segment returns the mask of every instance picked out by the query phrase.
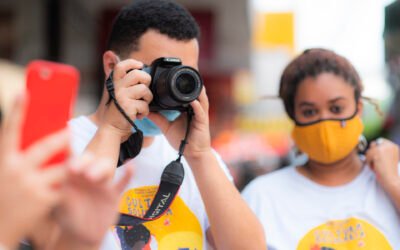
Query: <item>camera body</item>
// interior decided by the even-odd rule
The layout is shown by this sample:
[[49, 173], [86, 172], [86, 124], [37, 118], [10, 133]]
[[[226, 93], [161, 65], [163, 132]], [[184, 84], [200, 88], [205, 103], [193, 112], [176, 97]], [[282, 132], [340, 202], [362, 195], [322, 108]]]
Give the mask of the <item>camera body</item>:
[[151, 65], [143, 68], [142, 70], [150, 74], [152, 79], [150, 85], [150, 89], [153, 94], [153, 101], [149, 104], [150, 108], [150, 111], [171, 110], [185, 111], [188, 107], [189, 103], [198, 98], [201, 92], [203, 85], [202, 79], [198, 71], [191, 67], [183, 65], [179, 58], [167, 57], [162, 57], [153, 61]]

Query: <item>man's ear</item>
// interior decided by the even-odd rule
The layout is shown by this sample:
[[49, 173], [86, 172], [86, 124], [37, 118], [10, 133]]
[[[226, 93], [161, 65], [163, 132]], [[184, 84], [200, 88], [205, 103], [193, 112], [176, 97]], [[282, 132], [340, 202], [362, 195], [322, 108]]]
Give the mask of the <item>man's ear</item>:
[[115, 66], [118, 62], [118, 58], [116, 54], [113, 51], [109, 50], [103, 54], [103, 69], [106, 77], [108, 77], [111, 72]]

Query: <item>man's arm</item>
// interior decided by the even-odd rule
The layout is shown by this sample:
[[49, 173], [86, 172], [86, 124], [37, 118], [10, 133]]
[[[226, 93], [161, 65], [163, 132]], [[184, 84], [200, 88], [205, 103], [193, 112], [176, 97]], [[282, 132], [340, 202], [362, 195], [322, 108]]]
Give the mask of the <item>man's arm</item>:
[[84, 152], [89, 152], [94, 155], [101, 156], [109, 159], [112, 161], [109, 167], [115, 168], [117, 166], [120, 147], [121, 142], [126, 135], [107, 125], [100, 125], [97, 130], [94, 136], [87, 146]]
[[242, 198], [239, 192], [229, 180], [219, 165], [215, 155], [210, 151], [196, 157], [186, 157], [186, 158], [191, 167], [207, 211], [210, 223], [210, 228], [216, 249], [266, 249], [266, 245], [264, 237], [264, 233], [261, 224]]
[[[151, 80], [150, 75], [140, 70], [131, 70], [141, 68], [143, 64], [132, 59], [128, 59], [120, 62], [114, 66], [113, 80], [115, 96], [119, 104], [126, 114], [133, 120], [143, 117], [149, 113], [148, 103], [152, 100], [152, 93], [148, 87]], [[112, 159], [115, 167], [117, 165], [121, 141], [122, 142], [127, 139], [131, 133], [131, 126], [128, 121], [124, 118], [113, 102], [108, 103], [104, 98], [100, 104], [96, 113], [91, 116], [92, 121], [94, 121], [98, 127], [95, 135], [84, 151], [107, 158]]]

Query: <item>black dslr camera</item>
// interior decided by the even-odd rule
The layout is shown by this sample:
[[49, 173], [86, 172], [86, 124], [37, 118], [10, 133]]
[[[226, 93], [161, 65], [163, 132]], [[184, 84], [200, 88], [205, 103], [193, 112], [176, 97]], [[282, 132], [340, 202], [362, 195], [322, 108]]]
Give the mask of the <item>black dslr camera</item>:
[[153, 94], [153, 101], [149, 104], [150, 108], [150, 111], [169, 110], [174, 110], [185, 111], [189, 104], [189, 103], [198, 98], [202, 89], [203, 82], [198, 71], [191, 67], [182, 65], [181, 59], [169, 57], [157, 58], [150, 66], [145, 66], [142, 70], [150, 74], [152, 79], [150, 85], [150, 89]]

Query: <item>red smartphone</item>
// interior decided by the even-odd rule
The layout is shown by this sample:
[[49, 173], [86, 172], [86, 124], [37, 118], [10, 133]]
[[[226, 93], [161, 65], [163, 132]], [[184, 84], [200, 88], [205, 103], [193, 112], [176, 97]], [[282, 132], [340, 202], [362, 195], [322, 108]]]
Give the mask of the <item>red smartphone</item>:
[[[25, 149], [38, 140], [44, 137], [67, 127], [67, 121], [71, 118], [74, 104], [77, 95], [79, 80], [79, 73], [77, 69], [72, 66], [64, 64], [40, 60], [35, 60], [28, 64], [26, 72], [26, 87], [28, 98], [25, 119], [22, 125], [21, 149]], [[65, 149], [52, 157], [44, 166], [48, 166], [65, 161], [69, 154], [69, 150]]]

